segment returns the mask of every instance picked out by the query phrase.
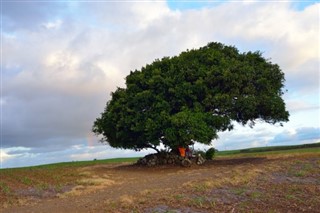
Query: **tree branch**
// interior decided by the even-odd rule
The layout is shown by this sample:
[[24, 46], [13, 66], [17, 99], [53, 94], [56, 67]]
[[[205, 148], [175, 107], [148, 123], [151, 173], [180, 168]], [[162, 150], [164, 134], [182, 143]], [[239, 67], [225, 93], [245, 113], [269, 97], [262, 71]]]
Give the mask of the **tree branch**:
[[157, 147], [151, 144], [146, 144], [145, 147], [153, 149], [158, 153], [160, 152], [160, 150], [156, 148]]

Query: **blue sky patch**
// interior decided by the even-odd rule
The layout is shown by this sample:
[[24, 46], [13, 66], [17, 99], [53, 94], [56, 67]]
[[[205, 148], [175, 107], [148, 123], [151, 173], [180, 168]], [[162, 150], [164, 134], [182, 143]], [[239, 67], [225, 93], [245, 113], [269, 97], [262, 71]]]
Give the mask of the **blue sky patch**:
[[184, 10], [197, 9], [208, 8], [216, 6], [228, 1], [171, 1], [169, 0], [168, 3], [169, 8], [173, 10]]
[[[185, 10], [198, 9], [214, 7], [228, 2], [238, 2], [240, 3], [244, 1], [241, 1], [215, 1], [205, 1], [183, 0], [179, 1], [175, 0], [168, 0], [167, 2], [170, 9], [175, 10]], [[301, 11], [310, 6], [320, 1], [303, 1], [299, 0], [297, 1], [292, 1], [292, 5], [295, 10]], [[277, 3], [276, 1], [264, 1], [266, 2]], [[278, 3], [285, 2], [287, 1], [280, 1], [282, 2], [278, 2]]]
[[320, 1], [293, 1], [292, 4], [294, 9], [299, 10], [297, 11], [301, 11], [303, 10], [309, 6], [317, 3], [318, 2]]

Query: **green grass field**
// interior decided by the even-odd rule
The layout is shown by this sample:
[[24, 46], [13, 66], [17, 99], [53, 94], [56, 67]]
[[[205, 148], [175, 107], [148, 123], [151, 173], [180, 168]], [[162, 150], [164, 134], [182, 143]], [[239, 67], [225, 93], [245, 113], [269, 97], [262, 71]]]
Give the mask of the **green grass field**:
[[79, 167], [96, 165], [112, 163], [126, 163], [135, 162], [140, 158], [138, 157], [131, 157], [127, 158], [120, 158], [106, 159], [100, 160], [82, 161], [64, 162], [60, 163], [50, 164], [35, 166], [33, 167], [36, 168], [47, 168], [66, 167]]
[[216, 153], [216, 157], [229, 157], [242, 155], [245, 156], [259, 156], [267, 154], [277, 154], [306, 153], [311, 152], [320, 153], [320, 143], [315, 143], [311, 144], [296, 145], [288, 146], [280, 146], [262, 147], [243, 149], [237, 150], [219, 151]]
[[25, 167], [15, 168], [10, 168], [0, 169], [0, 173], [2, 171], [8, 170], [35, 169], [54, 169], [62, 167], [80, 167], [96, 165], [112, 163], [126, 163], [135, 162], [140, 158], [138, 157], [131, 157], [127, 158], [119, 158], [105, 159], [99, 160], [81, 161], [61, 162], [60, 163], [46, 164], [34, 166]]
[[[320, 153], [320, 142], [316, 143], [299, 145], [285, 146], [280, 146], [260, 147], [244, 149], [236, 150], [220, 151], [216, 152], [216, 157], [249, 156], [259, 156], [267, 154], [303, 153], [313, 152], [316, 153]], [[118, 158], [98, 160], [83, 161], [79, 161], [65, 162], [35, 166], [18, 168], [0, 169], [0, 171], [8, 170], [12, 170], [27, 169], [27, 168], [34, 169], [42, 169], [40, 168], [49, 169], [53, 169], [61, 167], [80, 167], [96, 165], [112, 163], [125, 163], [136, 162], [140, 157], [130, 157], [128, 158]]]

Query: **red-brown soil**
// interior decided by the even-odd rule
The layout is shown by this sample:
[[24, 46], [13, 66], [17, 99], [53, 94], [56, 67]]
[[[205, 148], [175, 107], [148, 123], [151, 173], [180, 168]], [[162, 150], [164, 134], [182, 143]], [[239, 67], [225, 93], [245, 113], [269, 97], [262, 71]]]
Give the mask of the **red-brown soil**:
[[59, 192], [49, 187], [37, 192], [32, 186], [28, 188], [12, 188], [13, 197], [11, 202], [2, 203], [1, 213], [11, 212], [9, 213], [21, 212], [25, 213], [50, 212], [68, 213], [77, 212], [189, 212], [314, 212], [320, 212], [320, 155], [309, 155], [278, 157], [222, 159], [208, 161], [202, 166], [194, 165], [188, 168], [166, 166], [166, 167], [149, 168], [126, 164], [109, 164], [78, 168], [74, 172], [78, 173], [73, 183], [67, 184], [60, 188]]

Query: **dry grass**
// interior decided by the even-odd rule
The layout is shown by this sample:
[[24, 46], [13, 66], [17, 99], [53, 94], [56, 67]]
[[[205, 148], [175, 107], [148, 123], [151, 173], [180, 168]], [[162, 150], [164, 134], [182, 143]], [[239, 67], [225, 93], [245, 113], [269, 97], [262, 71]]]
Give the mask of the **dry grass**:
[[127, 205], [125, 206], [132, 205], [135, 201], [133, 197], [133, 196], [126, 195], [122, 195], [119, 199], [122, 205]]
[[116, 181], [110, 179], [109, 175], [105, 174], [101, 175], [96, 175], [92, 169], [90, 168], [82, 168], [81, 167], [79, 176], [83, 178], [77, 180], [76, 182], [76, 186], [73, 187], [70, 191], [60, 194], [59, 195], [60, 198], [64, 198], [70, 196], [80, 196], [86, 194], [92, 193], [103, 189], [109, 186], [115, 185], [116, 184], [120, 184], [120, 182], [114, 182]]
[[[240, 212], [258, 212], [262, 209], [268, 212], [316, 212], [320, 207], [319, 201], [320, 157], [319, 153], [301, 153], [301, 155], [285, 153], [282, 157], [273, 155], [262, 158], [226, 158], [210, 162], [202, 166], [193, 166], [187, 169], [183, 168], [152, 168], [124, 167], [112, 169], [104, 166], [96, 166], [49, 171], [50, 175], [41, 175], [45, 170], [30, 170], [30, 174], [24, 170], [8, 172], [2, 182], [2, 193], [12, 199], [11, 193], [18, 189], [25, 189], [38, 186], [40, 193], [46, 193], [54, 186], [62, 189], [56, 195], [70, 205], [78, 205], [68, 201], [76, 199], [80, 204], [82, 199], [87, 203], [88, 199], [105, 212]], [[20, 195], [12, 204], [5, 202], [3, 206], [7, 208], [11, 205], [28, 205], [28, 197]], [[21, 179], [17, 178], [20, 171], [28, 178]], [[45, 198], [39, 196], [38, 200], [45, 203]], [[278, 202], [273, 202], [276, 196]], [[60, 206], [56, 206], [56, 213]], [[66, 185], [69, 189], [63, 189]], [[81, 196], [87, 194], [91, 196]]]
[[240, 185], [245, 185], [250, 184], [250, 182], [254, 180], [258, 175], [264, 174], [264, 171], [260, 169], [254, 168], [253, 168], [249, 170], [244, 170], [240, 168], [237, 168], [233, 170], [227, 175], [223, 174], [219, 175], [216, 175], [209, 179], [200, 181], [191, 181], [184, 184], [183, 185], [184, 187], [194, 189], [195, 191], [204, 192], [209, 190], [227, 185], [235, 186]]

